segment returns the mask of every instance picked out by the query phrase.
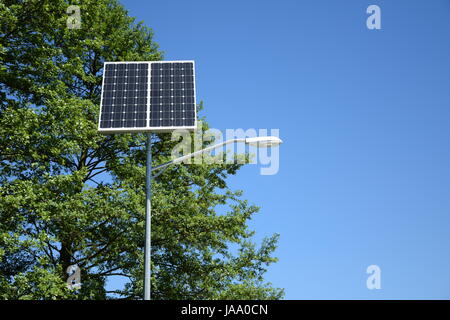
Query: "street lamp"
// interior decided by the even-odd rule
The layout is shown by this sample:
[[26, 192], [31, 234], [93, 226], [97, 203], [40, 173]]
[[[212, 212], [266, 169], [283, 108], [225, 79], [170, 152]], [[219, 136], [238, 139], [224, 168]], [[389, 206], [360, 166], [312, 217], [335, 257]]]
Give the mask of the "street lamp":
[[[268, 137], [240, 138], [232, 139], [178, 158], [158, 166], [152, 169], [151, 138], [151, 132], [169, 132], [179, 129], [191, 131], [197, 129], [197, 107], [196, 103], [194, 61], [190, 60], [180, 60], [176, 61], [131, 61], [105, 62], [104, 68], [98, 125], [98, 131], [105, 134], [132, 133], [142, 132], [147, 134], [146, 149], [146, 199], [144, 275], [144, 300], [150, 300], [151, 294], [151, 265], [151, 185], [152, 171], [161, 169], [227, 144], [241, 142], [258, 147], [269, 147], [276, 146], [282, 143], [280, 139], [272, 136]], [[160, 174], [165, 170], [160, 170], [154, 177]]]
[[231, 143], [244, 143], [253, 146], [263, 148], [279, 146], [283, 142], [280, 138], [272, 136], [245, 138], [240, 138], [230, 139], [225, 141], [192, 153], [180, 157], [160, 165], [152, 168], [151, 159], [151, 134], [147, 133], [147, 148], [146, 171], [146, 222], [144, 268], [144, 300], [151, 300], [151, 179], [152, 177], [151, 172], [165, 168], [173, 164], [181, 163], [183, 161]]

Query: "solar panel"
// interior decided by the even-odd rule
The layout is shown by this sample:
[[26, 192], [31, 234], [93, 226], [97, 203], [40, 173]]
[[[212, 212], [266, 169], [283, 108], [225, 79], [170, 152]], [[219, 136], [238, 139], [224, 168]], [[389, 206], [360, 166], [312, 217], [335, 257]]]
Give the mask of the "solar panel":
[[99, 125], [99, 131], [104, 133], [129, 132], [169, 131], [176, 129], [195, 129], [196, 123], [195, 78], [194, 61], [159, 61], [157, 62], [106, 62], [104, 68]]

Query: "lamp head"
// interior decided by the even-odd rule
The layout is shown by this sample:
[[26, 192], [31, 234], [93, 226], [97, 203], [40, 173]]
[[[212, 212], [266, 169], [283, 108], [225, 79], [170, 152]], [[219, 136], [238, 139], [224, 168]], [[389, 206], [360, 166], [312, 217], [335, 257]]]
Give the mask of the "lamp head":
[[252, 146], [267, 148], [268, 147], [274, 147], [279, 145], [283, 142], [280, 138], [273, 136], [268, 136], [266, 137], [259, 137], [247, 138], [245, 139], [245, 143]]

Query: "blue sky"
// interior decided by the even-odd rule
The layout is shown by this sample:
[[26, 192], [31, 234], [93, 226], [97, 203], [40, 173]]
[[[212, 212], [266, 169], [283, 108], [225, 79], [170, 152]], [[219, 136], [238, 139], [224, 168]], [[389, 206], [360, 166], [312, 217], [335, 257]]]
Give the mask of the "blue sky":
[[[250, 223], [258, 239], [276, 232], [282, 235], [276, 255], [281, 260], [270, 267], [266, 277], [275, 286], [284, 288], [288, 299], [450, 299], [450, 289], [450, 0], [382, 1], [281, 0], [277, 1], [144, 1], [121, 1], [131, 14], [153, 29], [167, 60], [196, 60], [197, 98], [205, 103], [204, 115], [212, 127], [222, 130], [233, 128], [279, 129], [284, 143], [280, 149], [280, 169], [277, 175], [261, 175], [258, 165], [247, 165], [230, 182], [232, 189], [242, 189], [251, 203], [261, 206], [261, 210]], [[366, 268], [373, 263], [381, 268], [381, 290], [366, 289]], [[368, 30], [366, 7], [376, 3], [381, 9], [381, 30]]]

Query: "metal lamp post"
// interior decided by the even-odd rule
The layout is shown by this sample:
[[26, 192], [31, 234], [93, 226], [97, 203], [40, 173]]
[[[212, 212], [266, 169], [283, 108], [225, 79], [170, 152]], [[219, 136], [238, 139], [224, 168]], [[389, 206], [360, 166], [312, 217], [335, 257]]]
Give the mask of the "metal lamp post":
[[147, 148], [146, 163], [146, 205], [145, 238], [145, 246], [144, 269], [144, 300], [151, 300], [151, 177], [152, 166], [151, 137], [151, 133], [147, 133], [146, 150]]
[[144, 268], [144, 300], [151, 300], [151, 187], [152, 171], [166, 168], [170, 165], [175, 164], [196, 156], [223, 146], [228, 144], [242, 142], [252, 146], [261, 147], [269, 147], [281, 145], [282, 141], [280, 138], [272, 136], [265, 137], [243, 138], [237, 138], [228, 140], [195, 152], [180, 157], [160, 165], [152, 169], [151, 138], [151, 133], [147, 133], [146, 150], [147, 153], [146, 158], [146, 196], [145, 241]]

